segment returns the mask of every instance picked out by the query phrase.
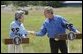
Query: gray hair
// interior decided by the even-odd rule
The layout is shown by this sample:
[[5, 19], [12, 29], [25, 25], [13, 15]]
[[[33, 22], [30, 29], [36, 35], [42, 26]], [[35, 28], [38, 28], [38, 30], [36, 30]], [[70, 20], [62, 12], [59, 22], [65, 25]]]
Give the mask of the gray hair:
[[53, 8], [51, 7], [45, 7], [44, 11], [45, 10], [49, 12], [47, 13], [52, 13], [53, 15]]

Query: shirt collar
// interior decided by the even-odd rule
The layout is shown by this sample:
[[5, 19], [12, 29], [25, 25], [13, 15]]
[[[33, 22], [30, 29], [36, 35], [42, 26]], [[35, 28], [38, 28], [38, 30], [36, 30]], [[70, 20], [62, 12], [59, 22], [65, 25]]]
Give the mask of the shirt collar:
[[48, 18], [49, 22], [53, 20], [54, 20], [54, 15], [53, 17], [49, 19]]

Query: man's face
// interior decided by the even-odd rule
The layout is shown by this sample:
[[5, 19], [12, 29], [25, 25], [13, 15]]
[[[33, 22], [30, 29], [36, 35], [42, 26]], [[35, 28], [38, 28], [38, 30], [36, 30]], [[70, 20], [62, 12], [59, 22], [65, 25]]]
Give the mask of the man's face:
[[53, 13], [46, 11], [48, 10], [44, 10], [44, 14], [46, 18], [51, 18], [52, 14]]
[[18, 20], [23, 23], [24, 21], [24, 16], [22, 15], [20, 19]]

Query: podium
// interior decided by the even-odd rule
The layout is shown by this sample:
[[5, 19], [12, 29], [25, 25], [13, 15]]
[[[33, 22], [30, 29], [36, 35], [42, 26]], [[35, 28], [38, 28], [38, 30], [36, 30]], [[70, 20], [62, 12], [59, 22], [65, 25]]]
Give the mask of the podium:
[[[54, 38], [56, 38], [60, 40], [70, 40], [71, 37], [74, 39], [82, 39], [82, 33], [78, 34], [74, 34], [71, 36], [71, 34], [64, 34], [58, 35]], [[73, 37], [74, 35], [74, 38]], [[70, 38], [69, 39], [69, 37], [70, 37]]]
[[14, 39], [4, 39], [4, 44], [8, 45], [8, 53], [23, 53], [23, 49], [22, 44], [29, 44], [29, 38], [24, 38], [16, 37], [17, 39], [16, 41], [14, 37]]
[[[13, 41], [13, 39], [4, 39], [4, 43], [7, 45], [8, 44], [14, 44]], [[29, 38], [22, 38], [22, 42], [19, 44], [25, 44], [29, 43]]]

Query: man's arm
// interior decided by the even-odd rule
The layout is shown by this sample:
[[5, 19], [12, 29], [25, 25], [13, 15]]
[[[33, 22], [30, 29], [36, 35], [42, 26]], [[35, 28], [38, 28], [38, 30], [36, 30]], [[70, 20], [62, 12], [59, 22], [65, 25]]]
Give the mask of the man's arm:
[[21, 33], [23, 37], [28, 35], [28, 33], [23, 24], [22, 23], [22, 28], [19, 29], [22, 29]]
[[36, 36], [44, 36], [45, 35], [47, 31], [45, 26], [44, 23], [39, 32], [36, 32]]
[[14, 30], [15, 26], [11, 23], [9, 28], [10, 32], [9, 30], [9, 36], [10, 38], [14, 38], [15, 34], [14, 31], [15, 33], [15, 28]]
[[45, 35], [47, 31], [44, 24], [43, 25], [40, 30], [39, 32], [32, 31], [28, 31], [28, 33], [33, 34], [37, 36], [44, 36]]
[[62, 25], [64, 28], [68, 28], [67, 29], [76, 33], [81, 33], [72, 25], [74, 24], [68, 23], [66, 19], [62, 18]]

